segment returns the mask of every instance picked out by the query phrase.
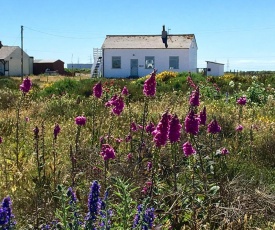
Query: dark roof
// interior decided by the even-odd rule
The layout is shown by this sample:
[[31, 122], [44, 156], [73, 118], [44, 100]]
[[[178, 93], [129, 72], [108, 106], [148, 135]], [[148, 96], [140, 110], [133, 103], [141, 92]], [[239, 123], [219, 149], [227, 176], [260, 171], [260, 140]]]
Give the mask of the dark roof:
[[0, 59], [4, 59], [6, 58], [11, 54], [18, 48], [21, 48], [17, 46], [2, 46], [0, 49]]
[[216, 64], [223, 65], [225, 64], [221, 63], [210, 61], [206, 61], [207, 63], [211, 63]]
[[64, 63], [64, 62], [59, 59], [49, 60], [39, 59], [37, 59], [32, 62], [34, 63], [54, 63], [58, 61], [60, 61]]

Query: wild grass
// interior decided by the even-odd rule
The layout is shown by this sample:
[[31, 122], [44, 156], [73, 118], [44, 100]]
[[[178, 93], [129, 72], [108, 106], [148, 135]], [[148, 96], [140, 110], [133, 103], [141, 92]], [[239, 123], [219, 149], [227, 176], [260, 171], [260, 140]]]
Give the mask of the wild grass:
[[[207, 132], [207, 126], [201, 126], [197, 135], [190, 135], [184, 131], [185, 119], [190, 110], [189, 99], [192, 89], [187, 80], [188, 72], [175, 76], [171, 74], [157, 78], [157, 96], [147, 98], [141, 93], [146, 79], [131, 80], [119, 80], [47, 77], [31, 77], [33, 84], [31, 91], [22, 95], [19, 89], [20, 79], [0, 79], [3, 83], [0, 90], [1, 109], [0, 126], [0, 135], [2, 139], [0, 146], [1, 175], [0, 173], [1, 198], [10, 195], [17, 229], [46, 229], [46, 224], [53, 229], [78, 229], [69, 227], [71, 222], [81, 230], [83, 225], [75, 223], [66, 193], [69, 186], [76, 192], [78, 217], [83, 222], [89, 210], [88, 204], [89, 188], [95, 179], [101, 185], [100, 196], [103, 200], [105, 190], [108, 189], [108, 209], [102, 209], [106, 217], [98, 217], [96, 224], [103, 220], [105, 227], [110, 225], [112, 229], [131, 229], [137, 213], [137, 207], [140, 203], [144, 206], [141, 216], [145, 215], [145, 210], [154, 208], [154, 229], [251, 229], [255, 228], [272, 229], [275, 223], [275, 204], [274, 137], [275, 132], [274, 85], [269, 85], [251, 76], [247, 76], [243, 79], [230, 78], [206, 79], [199, 75], [191, 76], [195, 84], [200, 87], [200, 105], [195, 108], [197, 115], [205, 105], [207, 112], [207, 125], [215, 118], [221, 127], [221, 132], [213, 135]], [[169, 142], [164, 146], [156, 147], [152, 136], [141, 127], [143, 122], [146, 126], [150, 121], [157, 125], [166, 111], [172, 115], [177, 114], [182, 126], [180, 140], [174, 145]], [[111, 108], [104, 106], [115, 94], [119, 95], [124, 85], [128, 88], [130, 95], [124, 97], [125, 106], [120, 116], [112, 115]], [[103, 144], [111, 144], [116, 154], [115, 159], [104, 161], [101, 154]], [[189, 140], [198, 153], [188, 157], [183, 154], [182, 145]], [[103, 87], [103, 95], [99, 98], [94, 97], [92, 87], [100, 81]], [[83, 127], [74, 123], [76, 116], [83, 116], [88, 119]], [[241, 107], [236, 103], [236, 99], [246, 94], [247, 104]], [[54, 140], [54, 128], [57, 123], [62, 129]], [[222, 148], [227, 148], [230, 153], [224, 156], [220, 154]], [[236, 127], [240, 124], [244, 127], [242, 132], [237, 132]], [[152, 169], [148, 169], [148, 162], [154, 163]], [[144, 223], [140, 222], [135, 229], [140, 229]], [[59, 222], [59, 226], [51, 224], [53, 220]], [[137, 125], [137, 130], [131, 128], [133, 123]], [[18, 152], [18, 165], [15, 161]], [[234, 86], [228, 84], [234, 80]], [[126, 141], [129, 134], [132, 138]], [[20, 97], [22, 102], [18, 108]], [[19, 116], [15, 113], [19, 108]], [[18, 137], [16, 134], [18, 122]], [[148, 109], [144, 110], [145, 104]]]

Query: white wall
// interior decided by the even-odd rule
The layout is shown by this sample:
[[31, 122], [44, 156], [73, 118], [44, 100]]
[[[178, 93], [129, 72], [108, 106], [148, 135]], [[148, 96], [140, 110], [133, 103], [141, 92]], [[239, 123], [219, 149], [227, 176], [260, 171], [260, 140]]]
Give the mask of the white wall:
[[[167, 49], [162, 49], [103, 49], [103, 71], [104, 77], [113, 78], [124, 78], [130, 76], [130, 59], [138, 59], [138, 76], [141, 77], [145, 76], [152, 72], [152, 69], [145, 69], [145, 56], [154, 56], [155, 60], [155, 67], [159, 73], [163, 71], [168, 70], [169, 72], [169, 56], [179, 56], [179, 69], [173, 69], [173, 71], [181, 72], [186, 71], [191, 71], [195, 73], [197, 66], [196, 48], [192, 53], [195, 57], [189, 59], [189, 49]], [[121, 69], [112, 69], [112, 56], [121, 56]], [[189, 63], [191, 59], [191, 64]]]
[[223, 64], [211, 62], [207, 62], [207, 76], [223, 76], [224, 74], [224, 66]]
[[193, 40], [191, 46], [189, 50], [189, 64], [190, 62], [189, 71], [192, 72], [196, 72], [197, 70], [197, 48], [198, 50], [195, 40]]
[[[17, 48], [12, 54], [5, 59], [9, 61], [9, 76], [21, 76], [21, 49], [19, 48]], [[32, 58], [30, 58], [24, 51], [23, 54], [23, 74], [26, 75], [32, 74], [33, 70], [33, 65]]]

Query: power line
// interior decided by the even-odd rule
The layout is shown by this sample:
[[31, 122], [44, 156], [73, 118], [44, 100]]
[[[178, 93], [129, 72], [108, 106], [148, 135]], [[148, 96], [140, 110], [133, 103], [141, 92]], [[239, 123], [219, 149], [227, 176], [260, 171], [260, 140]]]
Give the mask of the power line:
[[103, 38], [101, 37], [78, 37], [66, 36], [60, 35], [49, 33], [39, 30], [33, 29], [29, 27], [24, 26], [24, 28], [26, 28], [33, 31], [44, 34], [51, 36], [60, 37], [60, 38], [75, 39], [86, 39], [88, 40], [98, 38]]

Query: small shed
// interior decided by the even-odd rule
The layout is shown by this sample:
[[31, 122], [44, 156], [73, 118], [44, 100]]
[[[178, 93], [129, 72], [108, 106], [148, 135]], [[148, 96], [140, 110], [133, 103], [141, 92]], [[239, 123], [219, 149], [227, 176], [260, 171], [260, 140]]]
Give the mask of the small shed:
[[36, 75], [43, 74], [47, 72], [55, 72], [59, 74], [64, 74], [64, 62], [58, 59], [59, 60], [46, 60], [36, 59], [38, 60], [34, 60], [33, 65], [33, 74]]
[[[19, 46], [3, 46], [0, 40], [0, 75], [7, 76], [21, 76], [22, 72], [21, 66], [22, 50]], [[33, 57], [28, 56], [28, 54], [23, 51], [23, 75], [28, 75], [33, 73]]]
[[207, 63], [207, 67], [206, 71], [207, 69], [206, 75], [209, 76], [223, 76], [224, 74], [224, 64], [210, 61], [206, 61]]

